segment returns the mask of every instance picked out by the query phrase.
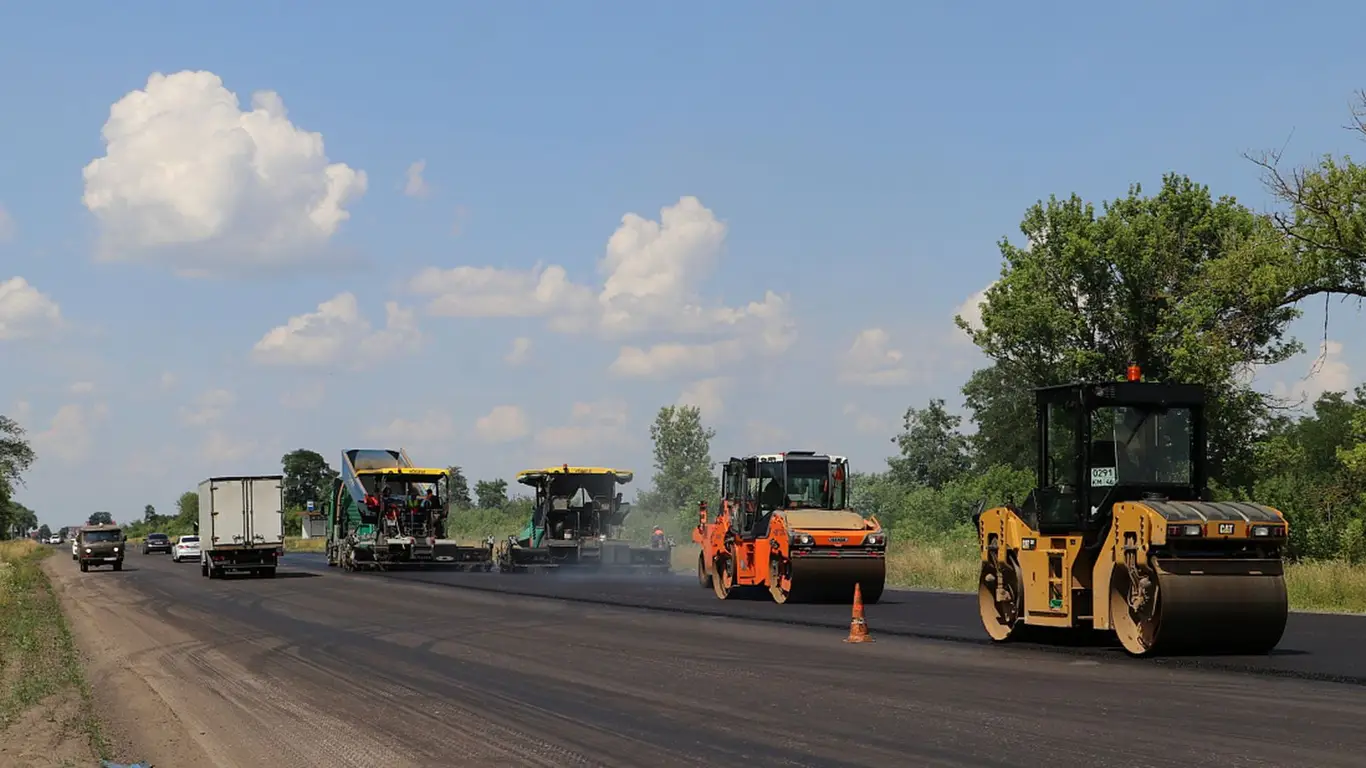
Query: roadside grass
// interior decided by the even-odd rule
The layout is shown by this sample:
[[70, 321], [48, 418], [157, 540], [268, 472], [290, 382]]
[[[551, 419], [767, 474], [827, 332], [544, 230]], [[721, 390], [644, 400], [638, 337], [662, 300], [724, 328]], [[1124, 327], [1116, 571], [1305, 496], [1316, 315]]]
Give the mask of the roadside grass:
[[5, 688], [0, 694], [0, 732], [6, 731], [28, 711], [46, 701], [56, 701], [59, 694], [72, 694], [79, 699], [78, 713], [73, 721], [60, 724], [68, 728], [77, 728], [85, 734], [92, 750], [103, 759], [109, 759], [109, 746], [95, 713], [91, 691], [86, 681], [73, 638], [50, 580], [40, 567], [41, 560], [59, 549], [28, 540], [0, 541], [0, 679], [4, 680]]
[[300, 552], [321, 553], [326, 551], [326, 538], [318, 537], [305, 538], [299, 537], [286, 537], [284, 546], [286, 554], [293, 552]]
[[1342, 561], [1318, 561], [1287, 564], [1286, 572], [1287, 588], [1292, 609], [1306, 611], [1360, 613], [1366, 613], [1366, 564], [1353, 564]]
[[[892, 540], [888, 553], [888, 586], [976, 592], [979, 569], [979, 557], [976, 539], [955, 537], [936, 541]], [[1286, 562], [1286, 583], [1291, 610], [1336, 613], [1366, 613], [1366, 564], [1352, 564], [1344, 561]]]

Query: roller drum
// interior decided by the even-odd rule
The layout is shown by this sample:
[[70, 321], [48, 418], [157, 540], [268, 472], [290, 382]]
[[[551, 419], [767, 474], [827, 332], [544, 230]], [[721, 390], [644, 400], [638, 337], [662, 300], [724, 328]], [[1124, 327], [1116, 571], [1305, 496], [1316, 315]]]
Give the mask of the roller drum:
[[792, 602], [852, 602], [855, 585], [860, 585], [861, 599], [866, 603], [874, 603], [879, 600], [885, 584], [885, 562], [882, 558], [838, 559], [793, 559], [788, 565], [791, 581], [787, 601]]
[[[1112, 604], [1116, 632], [1128, 650], [1139, 654], [1232, 653], [1267, 654], [1280, 642], [1288, 619], [1288, 597], [1283, 574], [1278, 566], [1259, 573], [1200, 572], [1190, 564], [1180, 563], [1171, 568], [1160, 565], [1156, 574], [1156, 603], [1151, 615], [1134, 620], [1121, 589], [1114, 592]], [[1119, 585], [1128, 585], [1126, 579], [1115, 581]]]

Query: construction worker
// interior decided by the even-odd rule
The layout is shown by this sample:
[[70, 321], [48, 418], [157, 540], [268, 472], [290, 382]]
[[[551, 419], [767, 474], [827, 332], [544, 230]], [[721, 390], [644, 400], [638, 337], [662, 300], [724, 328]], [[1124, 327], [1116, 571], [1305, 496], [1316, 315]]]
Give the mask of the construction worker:
[[653, 530], [651, 540], [651, 546], [654, 548], [660, 548], [664, 547], [666, 540], [665, 534], [661, 527], [657, 526]]

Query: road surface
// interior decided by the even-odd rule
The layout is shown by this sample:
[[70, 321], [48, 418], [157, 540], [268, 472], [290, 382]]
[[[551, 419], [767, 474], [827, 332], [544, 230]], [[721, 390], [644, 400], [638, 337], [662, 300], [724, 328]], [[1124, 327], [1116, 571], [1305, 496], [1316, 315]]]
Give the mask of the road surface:
[[[847, 627], [851, 611], [848, 605], [776, 605], [764, 590], [753, 599], [720, 601], [710, 589], [699, 588], [695, 576], [672, 575], [651, 580], [583, 576], [409, 572], [363, 573], [366, 578], [380, 578], [545, 597], [584, 603], [629, 606], [660, 612], [739, 617], [760, 621], [822, 627]], [[1086, 639], [1087, 647], [1067, 647], [1066, 653], [1145, 666], [1186, 667], [1244, 672], [1366, 685], [1366, 616], [1292, 613], [1281, 643], [1270, 656], [1211, 656], [1134, 660], [1127, 657], [1117, 643], [1101, 633]], [[879, 603], [865, 607], [868, 624], [880, 634], [987, 645], [988, 641], [980, 621], [975, 594], [887, 589]], [[336, 573], [319, 553], [289, 553], [286, 558], [291, 566], [323, 573]], [[1062, 650], [1055, 646], [1034, 646], [1041, 649]]]
[[[293, 553], [279, 579], [207, 580], [193, 564], [134, 554], [123, 573], [54, 567], [83, 645], [97, 644], [104, 670], [94, 676], [97, 701], [122, 700], [123, 738], [177, 757], [154, 764], [341, 766], [529, 765], [964, 766], [1358, 766], [1366, 699], [1359, 685], [1144, 664], [1104, 656], [997, 647], [892, 634], [897, 602], [868, 607], [874, 644], [846, 645], [848, 613], [804, 611], [830, 626], [804, 626], [491, 592], [368, 574], [345, 574]], [[160, 702], [111, 686], [115, 668], [141, 677]], [[929, 633], [952, 630], [958, 606], [927, 625]], [[586, 596], [605, 594], [604, 584], [580, 584]], [[725, 607], [727, 611], [767, 612], [779, 606]], [[490, 573], [480, 581], [517, 579]]]

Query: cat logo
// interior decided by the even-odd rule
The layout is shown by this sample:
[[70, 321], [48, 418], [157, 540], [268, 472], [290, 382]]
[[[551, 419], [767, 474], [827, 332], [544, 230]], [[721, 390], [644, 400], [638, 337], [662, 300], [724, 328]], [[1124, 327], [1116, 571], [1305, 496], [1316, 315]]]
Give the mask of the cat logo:
[[1235, 527], [1233, 523], [1220, 523], [1218, 527], [1218, 531], [1220, 535], [1233, 535]]

